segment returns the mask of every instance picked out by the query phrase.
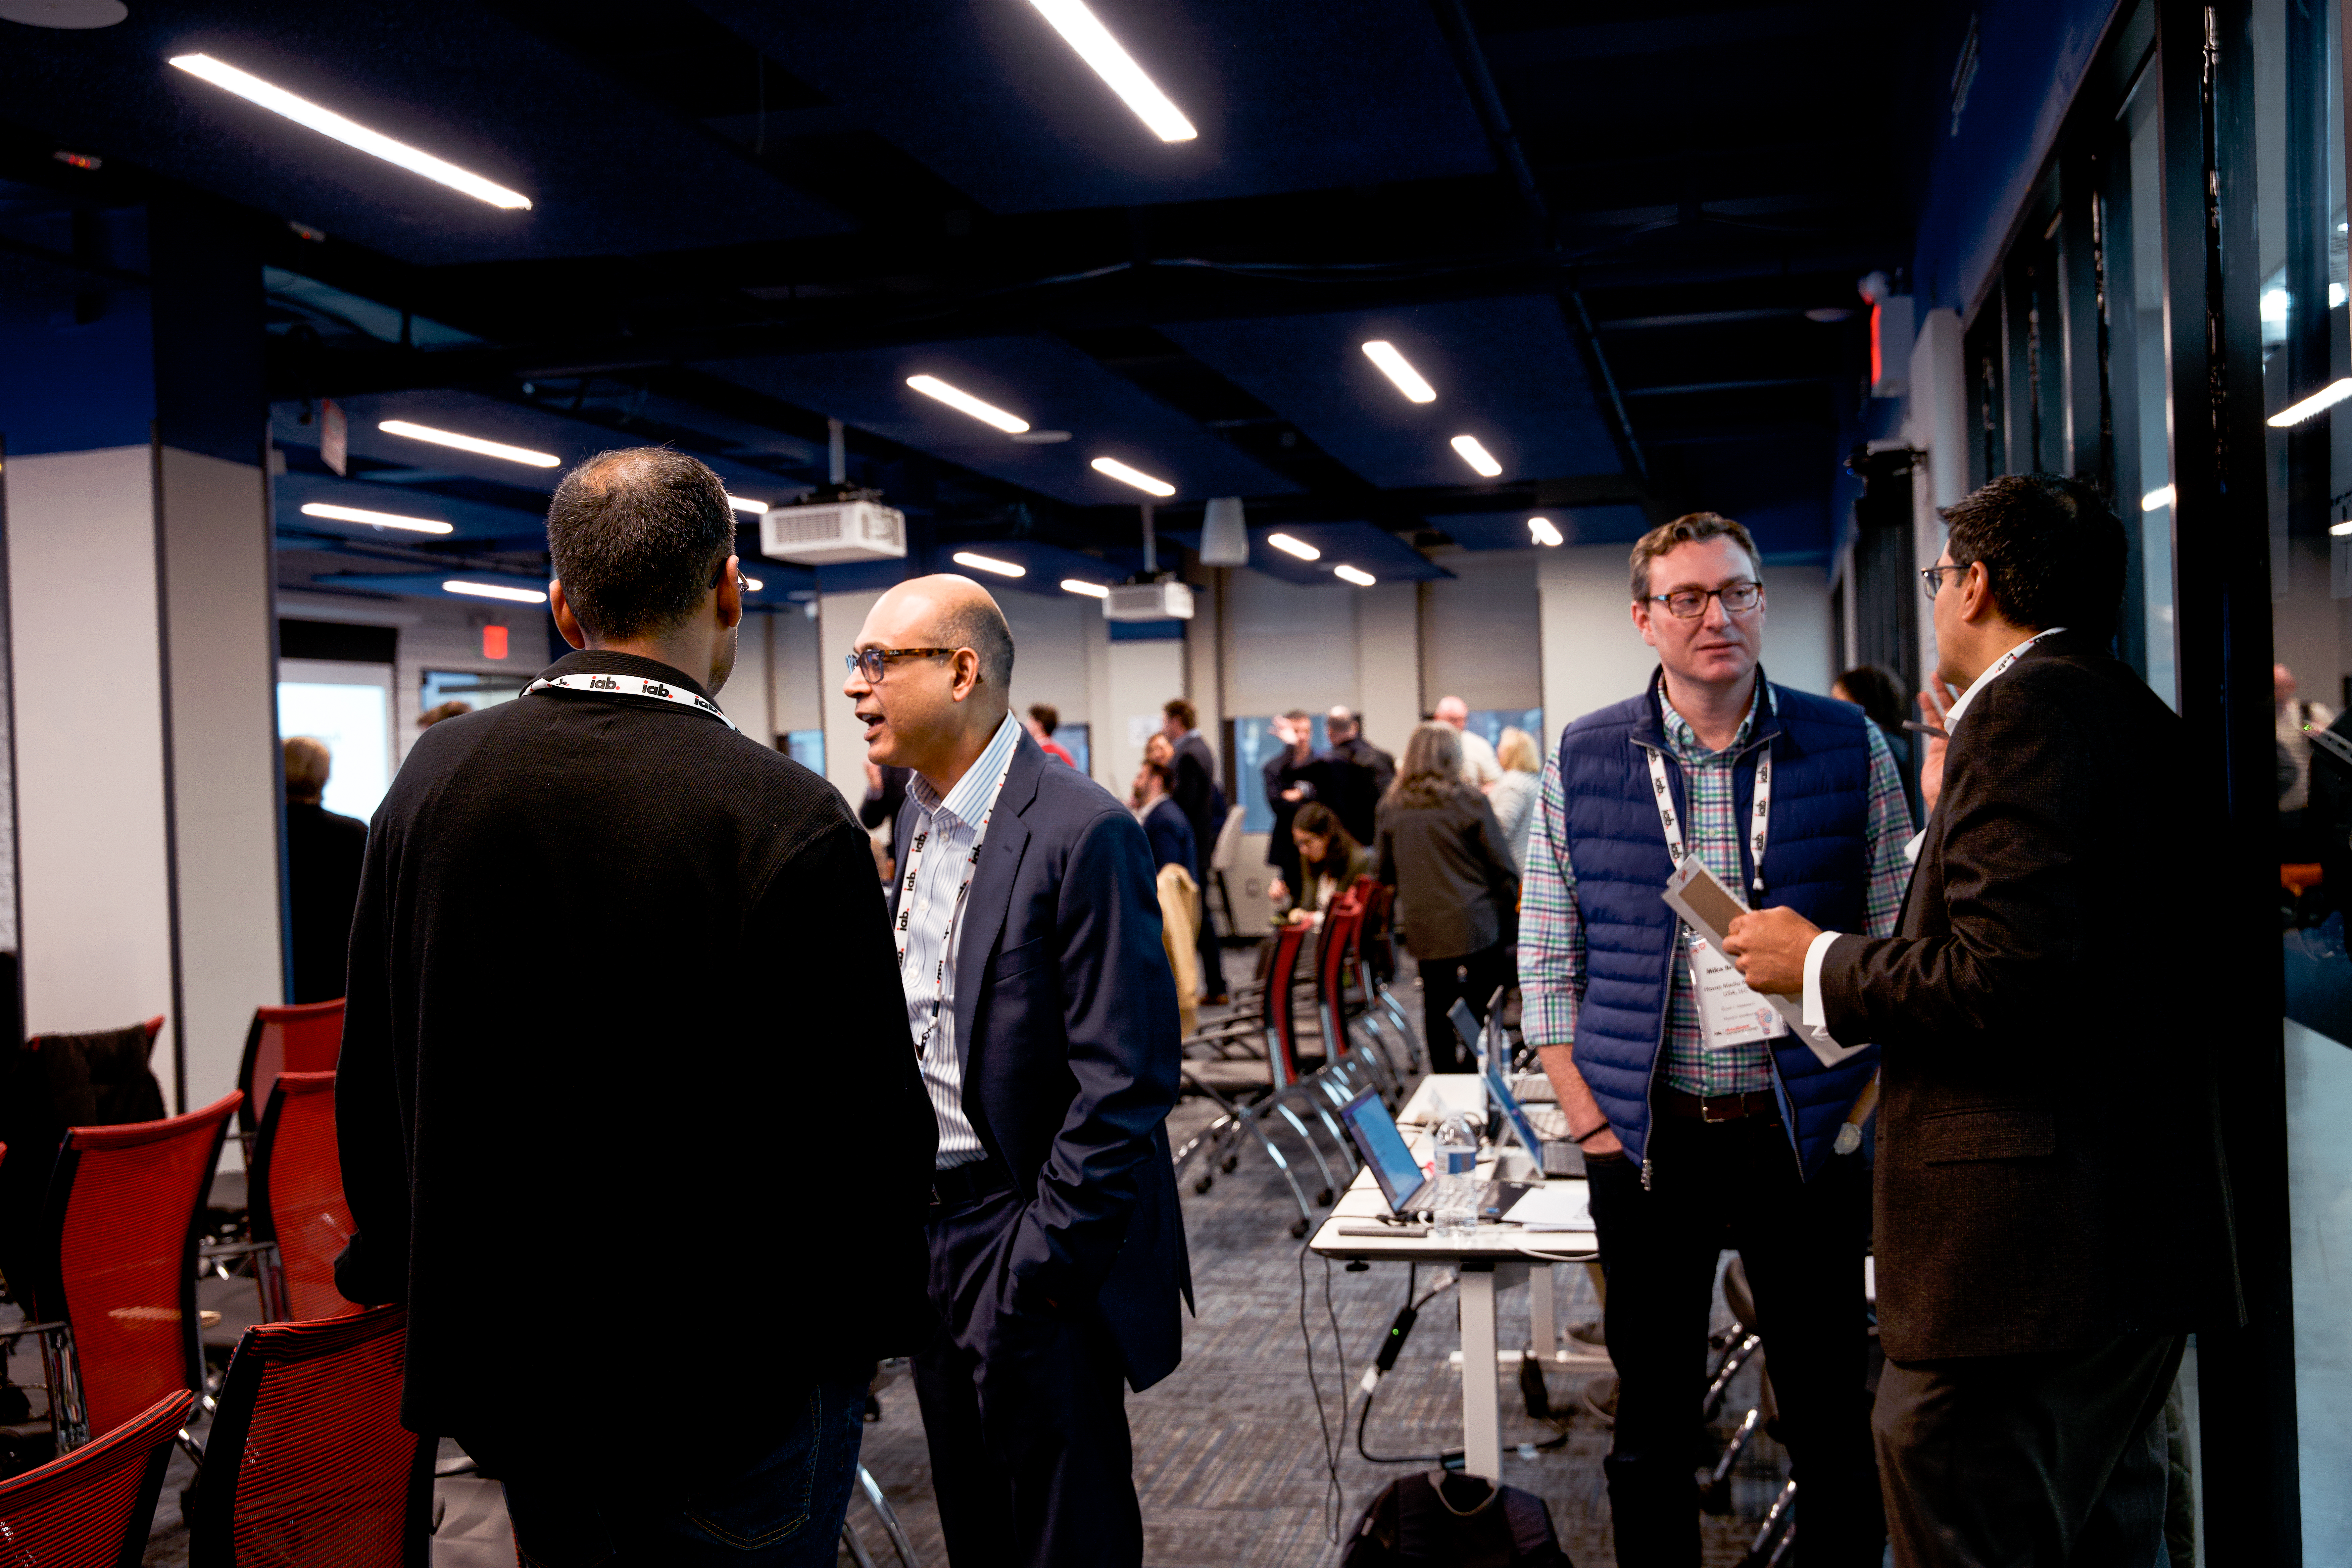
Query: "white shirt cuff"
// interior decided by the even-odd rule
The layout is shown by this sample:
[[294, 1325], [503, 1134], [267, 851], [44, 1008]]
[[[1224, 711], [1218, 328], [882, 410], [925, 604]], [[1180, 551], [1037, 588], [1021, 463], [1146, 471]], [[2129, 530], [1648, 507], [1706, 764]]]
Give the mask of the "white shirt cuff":
[[1825, 1009], [1821, 988], [1821, 971], [1830, 946], [1842, 933], [1825, 931], [1819, 933], [1809, 946], [1804, 963], [1802, 1005], [1804, 1024], [1811, 1029], [1826, 1029]]

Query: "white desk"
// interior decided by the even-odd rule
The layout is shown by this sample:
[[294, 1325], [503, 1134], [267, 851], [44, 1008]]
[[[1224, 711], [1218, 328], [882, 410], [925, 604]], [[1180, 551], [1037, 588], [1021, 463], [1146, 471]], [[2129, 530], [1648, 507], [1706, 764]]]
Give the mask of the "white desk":
[[[1552, 1262], [1529, 1254], [1588, 1255], [1597, 1248], [1591, 1230], [1528, 1232], [1513, 1224], [1482, 1225], [1472, 1238], [1439, 1241], [1426, 1236], [1349, 1236], [1342, 1230], [1374, 1226], [1388, 1206], [1369, 1168], [1359, 1173], [1309, 1243], [1316, 1253], [1349, 1260], [1454, 1264], [1459, 1273], [1465, 1471], [1501, 1482], [1500, 1413], [1496, 1292], [1525, 1280], [1530, 1287], [1534, 1354], [1545, 1365], [1580, 1362], [1605, 1368], [1606, 1358], [1564, 1357], [1557, 1343]], [[1398, 1121], [1416, 1155], [1427, 1162], [1431, 1148], [1428, 1127], [1444, 1109], [1464, 1109], [1483, 1120], [1486, 1109], [1483, 1087], [1475, 1074], [1429, 1075], [1418, 1087]], [[1554, 1190], [1580, 1209], [1586, 1185], [1580, 1178], [1555, 1178], [1546, 1184], [1547, 1208]], [[1481, 1159], [1481, 1175], [1492, 1174], [1492, 1161]]]

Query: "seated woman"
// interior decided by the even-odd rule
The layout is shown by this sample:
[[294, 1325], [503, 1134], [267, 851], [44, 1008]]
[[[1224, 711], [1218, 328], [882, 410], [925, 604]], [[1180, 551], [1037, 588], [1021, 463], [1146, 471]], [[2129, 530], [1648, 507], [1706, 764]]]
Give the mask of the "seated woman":
[[1275, 887], [1276, 921], [1285, 924], [1319, 923], [1321, 916], [1333, 899], [1372, 871], [1370, 852], [1351, 837], [1329, 806], [1312, 801], [1299, 809], [1292, 823], [1292, 837], [1299, 853], [1302, 886], [1294, 891], [1278, 881]]

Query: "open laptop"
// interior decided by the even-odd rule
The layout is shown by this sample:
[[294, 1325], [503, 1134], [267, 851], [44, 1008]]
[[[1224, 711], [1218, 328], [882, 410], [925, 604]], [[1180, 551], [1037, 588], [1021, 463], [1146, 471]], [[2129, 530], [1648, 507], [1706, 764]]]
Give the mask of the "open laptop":
[[[1435, 1200], [1436, 1178], [1425, 1176], [1377, 1090], [1366, 1089], [1342, 1106], [1338, 1113], [1378, 1184], [1392, 1215], [1404, 1215], [1432, 1209]], [[1477, 1206], [1483, 1218], [1498, 1218], [1528, 1192], [1535, 1190], [1536, 1184], [1490, 1180], [1481, 1184]]]
[[[1484, 1077], [1489, 1101], [1519, 1142], [1547, 1175], [1580, 1173], [1582, 1160], [1566, 1135], [1566, 1117], [1555, 1105], [1532, 1111], [1513, 1090], [1508, 1069], [1509, 1053], [1499, 1020], [1500, 992], [1490, 1007], [1483, 1054], [1486, 1065]], [[1448, 1015], [1465, 1040], [1474, 1040], [1481, 1031], [1475, 1016], [1464, 1001], [1456, 1000]]]

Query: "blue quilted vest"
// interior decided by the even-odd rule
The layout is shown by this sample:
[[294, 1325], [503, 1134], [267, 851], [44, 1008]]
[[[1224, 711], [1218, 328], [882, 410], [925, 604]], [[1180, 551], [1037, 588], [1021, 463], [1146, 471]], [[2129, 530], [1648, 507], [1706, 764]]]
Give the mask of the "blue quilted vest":
[[[1662, 754], [1680, 821], [1690, 821], [1682, 772], [1666, 747], [1658, 675], [1644, 694], [1576, 720], [1561, 735], [1559, 762], [1569, 851], [1586, 942], [1586, 984], [1576, 1024], [1574, 1061], [1631, 1158], [1644, 1163], [1653, 1093], [1664, 1037], [1677, 921], [1660, 896], [1671, 868], [1646, 758], [1653, 747]], [[1734, 774], [1734, 819], [1740, 826], [1741, 891], [1753, 904], [1792, 907], [1825, 931], [1863, 931], [1869, 870], [1867, 842], [1869, 751], [1864, 716], [1851, 705], [1766, 684], [1769, 698]], [[1813, 1175], [1830, 1155], [1838, 1127], [1877, 1065], [1874, 1047], [1828, 1068], [1793, 1032], [1772, 1043], [1774, 1087], [1804, 1175]], [[1754, 750], [1768, 743], [1772, 747], [1773, 786], [1760, 900], [1751, 891], [1756, 873], [1746, 833], [1753, 799]]]

